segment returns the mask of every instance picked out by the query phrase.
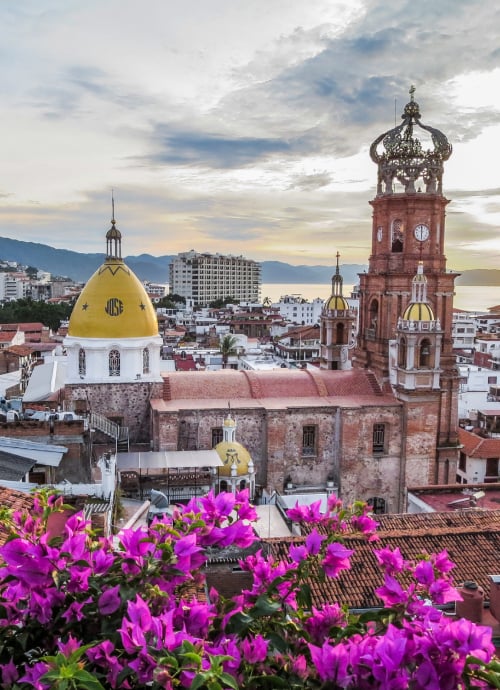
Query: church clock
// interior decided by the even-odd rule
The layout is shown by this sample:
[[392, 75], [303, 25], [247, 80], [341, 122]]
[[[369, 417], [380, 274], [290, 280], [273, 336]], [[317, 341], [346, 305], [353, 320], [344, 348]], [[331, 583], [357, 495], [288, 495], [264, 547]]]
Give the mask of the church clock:
[[429, 237], [429, 229], [427, 225], [423, 224], [419, 224], [415, 227], [414, 231], [414, 235], [417, 240], [417, 241], [422, 242], [426, 241]]

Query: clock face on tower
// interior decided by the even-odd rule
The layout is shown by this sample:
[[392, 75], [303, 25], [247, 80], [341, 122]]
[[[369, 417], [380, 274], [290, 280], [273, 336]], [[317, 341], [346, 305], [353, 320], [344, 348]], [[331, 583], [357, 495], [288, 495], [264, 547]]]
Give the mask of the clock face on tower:
[[429, 228], [424, 224], [420, 224], [415, 227], [414, 232], [415, 237], [418, 241], [422, 242], [428, 239], [429, 235]]

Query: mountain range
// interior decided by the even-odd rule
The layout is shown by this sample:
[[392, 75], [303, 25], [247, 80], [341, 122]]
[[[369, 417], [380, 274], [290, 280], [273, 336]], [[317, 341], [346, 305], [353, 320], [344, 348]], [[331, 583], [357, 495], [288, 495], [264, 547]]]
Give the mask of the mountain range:
[[[54, 248], [44, 244], [23, 241], [0, 237], [0, 259], [34, 267], [49, 272], [55, 276], [64, 276], [78, 282], [86, 282], [104, 261], [105, 255], [100, 253], [84, 253]], [[335, 271], [335, 266], [321, 265], [293, 265], [279, 261], [262, 261], [262, 283], [282, 283], [327, 284]], [[175, 255], [154, 256], [149, 254], [143, 254], [136, 256], [128, 256], [123, 259], [140, 280], [163, 283], [168, 283], [168, 266]], [[463, 270], [456, 281], [456, 285], [500, 286], [500, 270], [490, 269]], [[360, 264], [343, 264], [341, 270], [344, 283], [353, 284], [358, 283], [358, 274], [367, 270], [367, 266]]]

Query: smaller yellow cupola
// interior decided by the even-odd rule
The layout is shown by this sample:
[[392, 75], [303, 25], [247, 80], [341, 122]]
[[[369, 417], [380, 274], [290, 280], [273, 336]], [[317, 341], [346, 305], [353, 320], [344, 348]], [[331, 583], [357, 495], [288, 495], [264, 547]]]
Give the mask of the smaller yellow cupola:
[[323, 308], [323, 312], [338, 311], [349, 311], [349, 305], [346, 299], [344, 298], [342, 293], [343, 289], [343, 279], [340, 273], [339, 264], [340, 253], [337, 251], [336, 258], [336, 269], [335, 273], [332, 277], [332, 294], [325, 302]]
[[219, 470], [220, 477], [229, 477], [236, 472], [236, 476], [248, 475], [249, 467], [250, 462], [253, 465], [250, 454], [244, 446], [235, 440], [236, 428], [236, 422], [232, 417], [229, 412], [223, 423], [223, 440], [214, 447], [216, 451], [224, 464]]
[[427, 280], [423, 270], [423, 262], [419, 261], [416, 274], [412, 281], [412, 294], [411, 301], [406, 308], [402, 317], [403, 321], [422, 321], [426, 322], [435, 321], [434, 313], [427, 300]]

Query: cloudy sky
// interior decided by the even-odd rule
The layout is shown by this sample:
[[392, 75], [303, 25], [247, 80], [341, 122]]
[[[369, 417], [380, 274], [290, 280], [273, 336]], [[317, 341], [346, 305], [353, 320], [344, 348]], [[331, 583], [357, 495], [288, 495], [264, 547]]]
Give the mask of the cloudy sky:
[[449, 200], [446, 237], [449, 268], [500, 267], [500, 4], [481, 0], [194, 0], [5, 0], [0, 5], [0, 74], [1, 94], [0, 235], [85, 252], [102, 252], [111, 214], [111, 188], [115, 189], [116, 217], [123, 236], [123, 255], [146, 253], [161, 255], [191, 250], [239, 254], [258, 260], [280, 260], [295, 264], [333, 264], [338, 249], [344, 263], [367, 263], [372, 210], [367, 202], [375, 195], [376, 167], [367, 154], [370, 143], [399, 119], [413, 83], [424, 122], [444, 131], [454, 148], [445, 170], [444, 191]]

